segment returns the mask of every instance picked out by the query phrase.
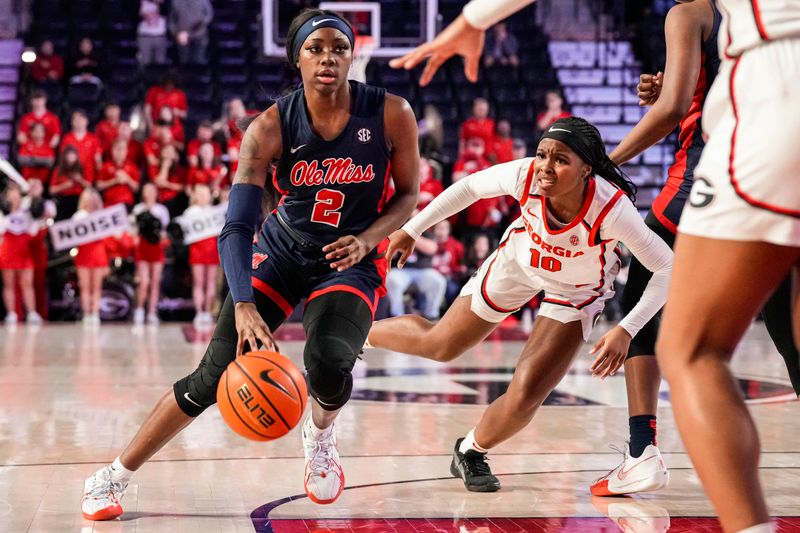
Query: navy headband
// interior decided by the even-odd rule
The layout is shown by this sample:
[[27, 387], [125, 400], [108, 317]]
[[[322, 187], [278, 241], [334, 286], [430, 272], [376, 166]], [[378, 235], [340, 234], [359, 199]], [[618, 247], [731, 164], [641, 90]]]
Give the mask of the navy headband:
[[564, 143], [578, 155], [586, 163], [593, 166], [598, 163], [592, 153], [588, 140], [579, 132], [562, 123], [554, 123], [541, 135], [540, 141], [547, 138], [553, 139]]
[[295, 62], [299, 59], [300, 49], [310, 34], [319, 29], [328, 27], [340, 30], [348, 39], [352, 48], [354, 45], [354, 35], [353, 31], [347, 23], [338, 16], [325, 14], [314, 17], [305, 22], [296, 33], [293, 45], [292, 56]]

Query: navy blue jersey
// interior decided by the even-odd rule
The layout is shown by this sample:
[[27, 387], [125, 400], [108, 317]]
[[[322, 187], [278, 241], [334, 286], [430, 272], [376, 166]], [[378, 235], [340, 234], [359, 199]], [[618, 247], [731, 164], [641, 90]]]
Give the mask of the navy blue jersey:
[[674, 164], [669, 168], [667, 181], [659, 196], [653, 201], [652, 210], [659, 221], [672, 232], [676, 233], [679, 219], [693, 184], [694, 172], [705, 145], [702, 135], [701, 119], [703, 107], [710, 89], [719, 69], [720, 63], [717, 40], [721, 19], [721, 15], [714, 0], [710, 1], [714, 14], [714, 20], [712, 30], [704, 42], [701, 53], [701, 67], [691, 105], [685, 116], [681, 119]]
[[279, 216], [298, 234], [307, 241], [323, 246], [349, 234], [356, 235], [368, 228], [378, 218], [386, 199], [388, 178], [390, 166], [390, 152], [384, 131], [384, 119], [385, 89], [350, 81], [351, 99], [351, 115], [347, 124], [338, 137], [330, 141], [324, 140], [312, 130], [302, 87], [277, 101], [280, 119], [283, 151], [277, 165], [274, 184], [283, 196], [278, 207]]

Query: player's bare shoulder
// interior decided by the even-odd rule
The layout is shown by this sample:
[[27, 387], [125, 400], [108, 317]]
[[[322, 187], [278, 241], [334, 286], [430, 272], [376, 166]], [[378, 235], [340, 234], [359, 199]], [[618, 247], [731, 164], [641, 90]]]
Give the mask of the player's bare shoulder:
[[667, 14], [665, 21], [665, 28], [702, 29], [704, 39], [711, 32], [714, 21], [714, 8], [709, 0], [699, 0], [693, 2], [679, 3], [672, 7]]
[[400, 96], [387, 92], [385, 96], [384, 115], [384, 126], [387, 139], [391, 145], [396, 144], [398, 140], [411, 134], [416, 136], [417, 132], [417, 127], [416, 118], [413, 109], [407, 100]]
[[272, 162], [280, 157], [282, 152], [282, 143], [280, 119], [277, 106], [273, 105], [249, 121], [239, 125], [244, 128], [244, 135], [239, 153], [239, 161], [235, 183], [249, 183], [264, 186], [267, 169]]

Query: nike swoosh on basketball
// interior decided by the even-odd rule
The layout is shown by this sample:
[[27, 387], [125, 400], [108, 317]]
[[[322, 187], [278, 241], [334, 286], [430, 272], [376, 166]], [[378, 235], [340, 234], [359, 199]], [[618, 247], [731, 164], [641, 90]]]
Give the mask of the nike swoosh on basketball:
[[184, 397], [186, 400], [199, 407], [203, 407], [201, 405], [196, 402], [190, 397], [188, 392], [186, 392], [185, 394], [184, 392]]
[[290, 153], [293, 154], [295, 153], [302, 148], [308, 144], [304, 144], [299, 146], [290, 148]]
[[623, 465], [618, 474], [618, 479], [623, 480], [627, 477], [629, 473], [635, 469], [638, 466], [652, 459], [657, 458], [657, 455], [651, 455], [651, 456], [637, 463], [630, 468], [626, 471]]
[[315, 27], [320, 24], [327, 21], [335, 21], [335, 19], [321, 19], [323, 20], [313, 21], [312, 23], [312, 27]]
[[265, 370], [260, 373], [260, 378], [264, 381], [279, 389], [287, 395], [291, 397], [291, 395], [287, 389], [282, 385], [273, 379], [269, 374], [273, 370], [271, 369]]

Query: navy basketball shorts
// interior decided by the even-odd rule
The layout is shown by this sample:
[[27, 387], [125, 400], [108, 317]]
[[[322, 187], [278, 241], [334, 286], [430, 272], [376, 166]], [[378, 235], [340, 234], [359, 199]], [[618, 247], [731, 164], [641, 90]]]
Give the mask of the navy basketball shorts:
[[327, 260], [319, 245], [297, 240], [282, 227], [273, 214], [261, 230], [258, 241], [253, 247], [252, 265], [253, 269], [253, 289], [263, 294], [277, 305], [287, 318], [302, 299], [306, 297], [306, 305], [317, 297], [337, 291], [348, 292], [359, 297], [366, 303], [374, 317], [378, 299], [386, 294], [385, 281], [387, 266], [384, 243], [359, 263], [342, 272], [338, 272], [330, 267], [331, 260]]

